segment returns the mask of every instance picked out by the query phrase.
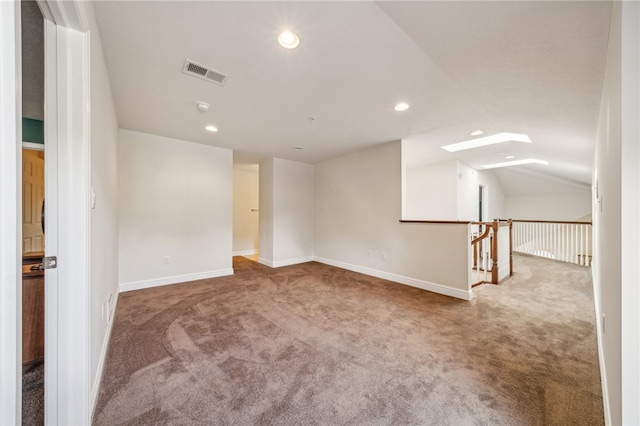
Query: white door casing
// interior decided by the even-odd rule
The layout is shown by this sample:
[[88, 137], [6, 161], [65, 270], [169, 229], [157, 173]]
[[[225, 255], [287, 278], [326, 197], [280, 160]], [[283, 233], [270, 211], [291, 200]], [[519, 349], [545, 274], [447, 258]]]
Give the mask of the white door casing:
[[[45, 256], [58, 256], [58, 269], [46, 270], [45, 334], [45, 424], [90, 424], [89, 389], [89, 276], [90, 183], [89, 98], [89, 33], [83, 5], [79, 0], [61, 2], [38, 0], [45, 22], [45, 152], [47, 163], [45, 174], [47, 240]], [[20, 2], [0, 1], [0, 131], [0, 263], [0, 399], [0, 424], [21, 424], [21, 251], [22, 239], [21, 200], [21, 95]]]
[[81, 1], [57, 2], [39, 2], [45, 21], [45, 156], [47, 164], [45, 179], [47, 226], [45, 256], [58, 256], [58, 268], [45, 272], [45, 419], [45, 424], [90, 424], [89, 339], [90, 243], [89, 239], [90, 219], [90, 152], [89, 129], [89, 35]]

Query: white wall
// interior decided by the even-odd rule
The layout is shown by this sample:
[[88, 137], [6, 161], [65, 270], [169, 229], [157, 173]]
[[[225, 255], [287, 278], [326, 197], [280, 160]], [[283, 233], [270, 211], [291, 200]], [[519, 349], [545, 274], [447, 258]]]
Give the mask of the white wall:
[[403, 219], [426, 220], [455, 220], [457, 216], [457, 161], [452, 161], [434, 164], [411, 167], [405, 170], [405, 207]]
[[640, 173], [639, 169], [640, 159], [640, 4], [636, 2], [623, 2], [621, 6], [622, 10], [622, 54], [621, 99], [622, 103], [621, 116], [621, 242], [622, 257], [621, 262], [621, 349], [622, 379], [621, 384], [622, 402], [622, 423], [629, 425], [640, 425], [640, 348], [640, 287], [638, 283], [640, 275], [640, 207]]
[[403, 218], [418, 220], [446, 220], [477, 221], [479, 217], [479, 185], [486, 186], [488, 198], [485, 202], [488, 209], [485, 221], [505, 217], [505, 195], [499, 181], [492, 171], [478, 171], [458, 161], [450, 161], [438, 163], [411, 167], [404, 169], [404, 192], [403, 197], [404, 211]]
[[273, 261], [274, 234], [274, 222], [273, 218], [274, 212], [274, 160], [272, 158], [263, 161], [259, 165], [259, 203], [260, 207], [259, 222], [259, 245], [260, 249], [259, 256], [259, 261], [267, 265], [271, 265]]
[[259, 198], [259, 172], [257, 166], [253, 169], [233, 169], [233, 255], [241, 255], [254, 254], [258, 252], [259, 242]]
[[260, 250], [259, 261], [269, 266], [278, 267], [312, 260], [313, 256], [314, 204], [314, 165], [281, 159], [273, 158], [260, 163]]
[[484, 221], [491, 221], [494, 219], [503, 219], [508, 218], [505, 207], [505, 194], [499, 180], [498, 179], [492, 170], [484, 170], [480, 171], [477, 171], [478, 180], [478, 184], [486, 187], [487, 200], [485, 200], [486, 212], [486, 217], [483, 218]]
[[315, 172], [315, 256], [318, 261], [465, 299], [472, 297], [469, 282], [469, 225], [421, 224], [401, 224], [401, 179], [402, 171], [400, 142], [395, 142], [316, 164]]
[[[90, 328], [90, 353], [91, 403], [93, 408], [99, 387], [103, 365], [107, 350], [111, 319], [118, 292], [118, 125], [99, 33], [91, 4], [87, 4], [85, 9], [89, 18], [90, 28], [90, 58], [91, 76], [90, 80], [91, 120], [91, 185], [95, 193], [95, 206], [91, 211], [91, 253]], [[103, 317], [102, 304], [110, 311]]]
[[275, 158], [274, 163], [274, 254], [273, 258], [274, 266], [309, 260], [313, 254], [314, 222], [314, 166], [309, 164]]
[[621, 154], [621, 26], [620, 3], [614, 3], [612, 13], [606, 68], [603, 85], [594, 162], [594, 195], [596, 199], [593, 208], [594, 239], [593, 267], [595, 300], [601, 361], [601, 369], [605, 407], [605, 417], [607, 424], [622, 425], [621, 364], [621, 232], [620, 222], [621, 214], [621, 180], [620, 176]]
[[457, 220], [466, 221], [477, 221], [479, 218], [479, 190], [478, 171], [467, 166], [457, 161], [457, 174], [456, 178], [457, 184], [457, 212], [456, 216]]
[[128, 290], [232, 274], [232, 208], [233, 198], [232, 151], [184, 141], [124, 130], [120, 130], [119, 170], [119, 251], [120, 259], [119, 278], [121, 290]]
[[540, 220], [563, 221], [576, 221], [581, 218], [590, 214], [592, 210], [592, 200], [591, 191], [587, 190], [583, 190], [575, 188], [564, 194], [523, 196], [513, 197], [507, 197], [505, 201], [505, 209], [506, 217], [518, 220]]

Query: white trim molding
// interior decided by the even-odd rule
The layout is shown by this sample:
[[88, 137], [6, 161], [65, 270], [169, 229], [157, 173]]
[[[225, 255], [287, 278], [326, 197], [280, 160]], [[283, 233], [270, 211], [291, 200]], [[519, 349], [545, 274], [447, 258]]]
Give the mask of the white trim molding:
[[22, 149], [25, 149], [37, 151], [45, 151], [45, 147], [44, 144], [29, 142], [22, 141]]
[[604, 358], [604, 353], [601, 316], [602, 318], [601, 308], [599, 302], [599, 298], [596, 293], [596, 281], [597, 277], [593, 267], [591, 268], [592, 278], [592, 287], [594, 304], [597, 342], [597, 347], [600, 371], [602, 395], [603, 397], [603, 405], [605, 425], [612, 425], [611, 417], [610, 402], [608, 391], [607, 381], [606, 366]]
[[90, 116], [88, 108], [90, 92], [89, 63], [89, 34], [56, 25], [57, 49], [57, 112], [58, 204], [58, 237], [57, 334], [57, 364], [53, 368], [57, 367], [57, 389], [47, 388], [45, 402], [57, 399], [57, 418], [47, 417], [47, 423], [64, 424], [87, 424], [90, 420], [90, 332], [89, 328], [90, 318], [89, 306], [90, 288], [90, 223]]
[[235, 251], [231, 254], [234, 256], [241, 256], [254, 255], [258, 253], [258, 249], [252, 249], [250, 250], [245, 250]]
[[114, 321], [114, 316], [119, 298], [119, 293], [114, 293], [115, 300], [108, 313], [106, 313], [108, 320], [107, 330], [104, 337], [101, 347], [102, 347], [98, 362], [98, 367], [94, 377], [90, 400], [91, 414], [92, 425], [99, 391], [102, 383], [103, 374], [109, 343]]
[[234, 272], [232, 268], [223, 269], [205, 272], [173, 276], [125, 283], [121, 283], [119, 287], [120, 292], [125, 292], [149, 288], [183, 283], [193, 281], [232, 275]]
[[473, 299], [475, 295], [472, 289], [465, 291], [457, 289], [441, 284], [434, 283], [373, 269], [356, 265], [350, 264], [335, 260], [315, 256], [314, 260], [321, 263], [379, 278], [398, 283], [418, 288], [440, 294], [468, 301]]
[[277, 268], [287, 266], [304, 263], [310, 262], [315, 260], [315, 256], [308, 256], [306, 257], [294, 258], [277, 261], [273, 261], [258, 257], [258, 263], [268, 266], [272, 268]]

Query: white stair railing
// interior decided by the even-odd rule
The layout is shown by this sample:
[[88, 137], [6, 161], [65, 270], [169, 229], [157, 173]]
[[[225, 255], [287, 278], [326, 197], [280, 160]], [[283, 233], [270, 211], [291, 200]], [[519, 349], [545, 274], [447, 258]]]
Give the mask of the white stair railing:
[[590, 266], [592, 253], [592, 222], [578, 222], [523, 220], [513, 220], [513, 251], [586, 266]]
[[492, 222], [473, 222], [471, 235], [472, 273], [471, 278], [474, 285], [485, 283], [497, 284], [512, 275], [512, 268], [511, 221], [497, 219]]

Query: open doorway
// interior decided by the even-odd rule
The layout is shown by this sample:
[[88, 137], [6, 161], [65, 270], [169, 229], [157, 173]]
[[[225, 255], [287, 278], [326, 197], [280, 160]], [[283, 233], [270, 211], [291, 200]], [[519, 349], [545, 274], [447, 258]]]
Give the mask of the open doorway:
[[257, 164], [251, 165], [234, 165], [233, 172], [233, 256], [243, 256], [257, 262], [259, 250], [259, 169]]
[[488, 187], [483, 185], [479, 185], [478, 198], [479, 201], [478, 206], [478, 221], [480, 222], [489, 221], [493, 220], [488, 217]]
[[36, 425], [44, 423], [44, 366], [45, 332], [44, 308], [45, 300], [45, 276], [42, 264], [45, 244], [43, 212], [44, 208], [44, 151], [23, 149], [23, 176], [22, 180], [23, 196], [23, 205], [22, 223], [23, 233], [22, 256], [22, 409], [23, 424]]
[[22, 156], [22, 424], [35, 425], [44, 424], [44, 374], [45, 342], [45, 275], [42, 265], [45, 248], [45, 225], [44, 216], [45, 182], [44, 121], [44, 19], [36, 1], [22, 1], [20, 5], [21, 9], [22, 95], [22, 139], [23, 143]]

